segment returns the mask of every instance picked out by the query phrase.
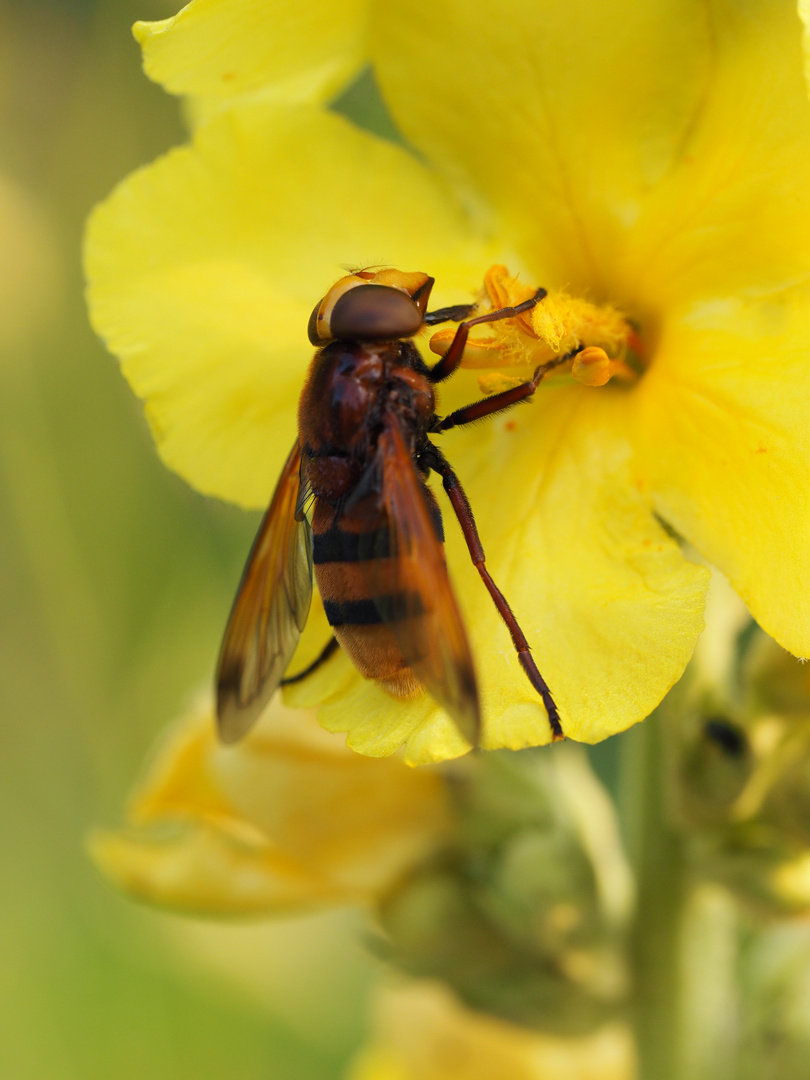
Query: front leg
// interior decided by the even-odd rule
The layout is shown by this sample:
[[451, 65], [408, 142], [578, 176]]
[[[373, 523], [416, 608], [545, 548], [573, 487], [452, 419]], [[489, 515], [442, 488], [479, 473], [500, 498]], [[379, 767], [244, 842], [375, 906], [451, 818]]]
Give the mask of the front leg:
[[[477, 325], [515, 317], [531, 309], [548, 294], [544, 288], [539, 288], [533, 297], [513, 307], [502, 308], [460, 323], [447, 352], [430, 371], [427, 377], [433, 384], [444, 380], [454, 373], [460, 364], [467, 341], [470, 328]], [[433, 317], [441, 315], [443, 322], [445, 314], [453, 309], [442, 309], [438, 312], [432, 313]]]

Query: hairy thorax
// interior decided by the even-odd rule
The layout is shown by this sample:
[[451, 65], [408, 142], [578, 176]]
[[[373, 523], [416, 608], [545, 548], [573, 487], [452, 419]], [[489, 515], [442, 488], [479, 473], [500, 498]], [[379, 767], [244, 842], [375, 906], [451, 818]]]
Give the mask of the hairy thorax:
[[346, 496], [356, 485], [373, 460], [385, 413], [392, 409], [400, 417], [403, 429], [412, 437], [412, 449], [422, 442], [435, 409], [435, 397], [430, 382], [412, 364], [423, 365], [413, 345], [408, 342], [393, 341], [377, 343], [336, 342], [325, 347], [314, 358], [299, 402], [299, 429], [307, 479], [311, 489], [318, 497], [334, 502]]

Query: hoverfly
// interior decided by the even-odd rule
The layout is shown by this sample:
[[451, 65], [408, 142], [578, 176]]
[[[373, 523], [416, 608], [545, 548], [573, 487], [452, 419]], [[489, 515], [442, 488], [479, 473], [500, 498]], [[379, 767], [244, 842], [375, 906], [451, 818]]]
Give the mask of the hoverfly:
[[[439, 476], [457, 518], [473, 562], [509, 630], [522, 667], [546, 708], [553, 739], [563, 738], [558, 710], [509, 604], [489, 574], [471, 507], [453, 468], [430, 437], [508, 408], [532, 395], [545, 371], [539, 367], [531, 380], [439, 417], [433, 387], [457, 371], [472, 325], [513, 317], [531, 308], [546, 295], [543, 289], [521, 304], [467, 319], [476, 305], [461, 305], [426, 313], [433, 277], [389, 269], [354, 273], [340, 279], [314, 308], [307, 333], [317, 349], [304, 385], [298, 409], [298, 435], [251, 550], [224, 635], [217, 668], [217, 713], [221, 739], [233, 743], [246, 733], [280, 685], [305, 677], [340, 645], [362, 675], [402, 700], [426, 691], [452, 716], [462, 734], [474, 745], [479, 741], [480, 707], [472, 654], [445, 563], [441, 511], [424, 478], [432, 471]], [[295, 677], [283, 678], [308, 615], [312, 591], [312, 568], [334, 636], [313, 665]], [[449, 321], [460, 322], [449, 349], [432, 368], [427, 367], [411, 339], [424, 326]], [[312, 499], [311, 524], [304, 512]]]

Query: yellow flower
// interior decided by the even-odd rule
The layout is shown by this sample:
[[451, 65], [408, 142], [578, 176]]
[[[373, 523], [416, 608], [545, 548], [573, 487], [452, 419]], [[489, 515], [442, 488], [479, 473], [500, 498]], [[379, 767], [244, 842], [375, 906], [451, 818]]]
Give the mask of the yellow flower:
[[[475, 297], [488, 266], [504, 263], [523, 283], [569, 297], [581, 322], [587, 310], [616, 313], [631, 329], [615, 356], [598, 340], [572, 373], [543, 383], [530, 405], [470, 430], [449, 432], [441, 441], [470, 495], [493, 576], [515, 609], [572, 739], [595, 742], [644, 718], [681, 674], [701, 629], [707, 573], [686, 559], [664, 522], [725, 572], [760, 624], [797, 656], [810, 653], [810, 448], [806, 435], [810, 398], [805, 356], [810, 335], [810, 117], [796, 8], [785, 0], [733, 5], [506, 0], [496, 11], [472, 0], [436, 0], [426, 21], [404, 5], [315, 3], [196, 1], [171, 21], [138, 25], [148, 72], [172, 90], [191, 95], [194, 140], [127, 179], [90, 220], [86, 256], [92, 317], [145, 406], [162, 458], [199, 490], [252, 507], [265, 506], [295, 435], [295, 405], [309, 357], [304, 332], [311, 307], [347, 264], [380, 263], [436, 275], [436, 307]], [[320, 704], [319, 721], [365, 755], [386, 755], [405, 743], [409, 762], [441, 760], [464, 752], [467, 745], [430, 698], [396, 703], [339, 657], [289, 695], [292, 704]], [[484, 709], [483, 746], [519, 748], [548, 741], [549, 725], [452, 522], [448, 522], [448, 559], [477, 662]], [[322, 104], [368, 63], [406, 145], [375, 136]], [[444, 412], [478, 396], [477, 371], [460, 372], [441, 397]], [[329, 635], [319, 612], [301, 647], [312, 657]], [[604, 378], [625, 351], [637, 353], [633, 379]]]
[[130, 806], [128, 829], [117, 833], [98, 833], [90, 839], [91, 853], [106, 875], [134, 896], [162, 905], [216, 915], [283, 912], [324, 904], [371, 903], [419, 859], [427, 856], [443, 841], [448, 818], [441, 779], [433, 770], [410, 770], [398, 760], [370, 761], [350, 752], [320, 728], [310, 713], [287, 709], [276, 698], [250, 736], [236, 747], [225, 747], [216, 742], [211, 703], [196, 704], [170, 735]]
[[633, 1080], [636, 1074], [635, 1057], [631, 1034], [623, 1025], [609, 1024], [588, 1035], [570, 1037], [542, 1034], [464, 1008], [437, 983], [415, 983], [380, 994], [372, 1043], [357, 1058], [347, 1080], [490, 1080], [503, 1077], [512, 1080]]
[[315, 907], [361, 905], [369, 909], [389, 963], [410, 974], [440, 979], [469, 1006], [515, 1025], [576, 1035], [612, 1021], [625, 1009], [629, 985], [623, 947], [635, 896], [611, 801], [588, 766], [583, 749], [570, 743], [548, 753], [474, 755], [453, 765], [413, 770], [396, 757], [376, 761], [355, 754], [319, 727], [312, 713], [286, 708], [277, 695], [257, 726], [235, 747], [217, 742], [209, 701], [200, 700], [170, 734], [131, 801], [125, 829], [95, 833], [89, 851], [106, 877], [131, 895], [159, 906], [217, 916], [296, 913]]

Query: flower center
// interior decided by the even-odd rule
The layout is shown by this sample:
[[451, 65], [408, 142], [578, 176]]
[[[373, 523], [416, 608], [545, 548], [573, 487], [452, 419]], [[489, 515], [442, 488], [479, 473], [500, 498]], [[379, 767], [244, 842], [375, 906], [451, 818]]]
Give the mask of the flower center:
[[[635, 382], [644, 367], [638, 334], [626, 315], [611, 304], [598, 305], [585, 299], [571, 296], [563, 290], [552, 291], [531, 309], [514, 318], [486, 324], [472, 329], [464, 353], [461, 367], [489, 369], [478, 380], [484, 394], [496, 393], [522, 382], [539, 368], [546, 368], [546, 376], [565, 376], [590, 387], [604, 386], [613, 378], [625, 383]], [[473, 316], [506, 307], [513, 307], [533, 296], [536, 290], [509, 276], [506, 266], [495, 265], [487, 271], [481, 296]], [[430, 350], [442, 356], [447, 350], [456, 332], [453, 328], [434, 333], [430, 341]], [[524, 370], [518, 376], [502, 369], [517, 367]]]

